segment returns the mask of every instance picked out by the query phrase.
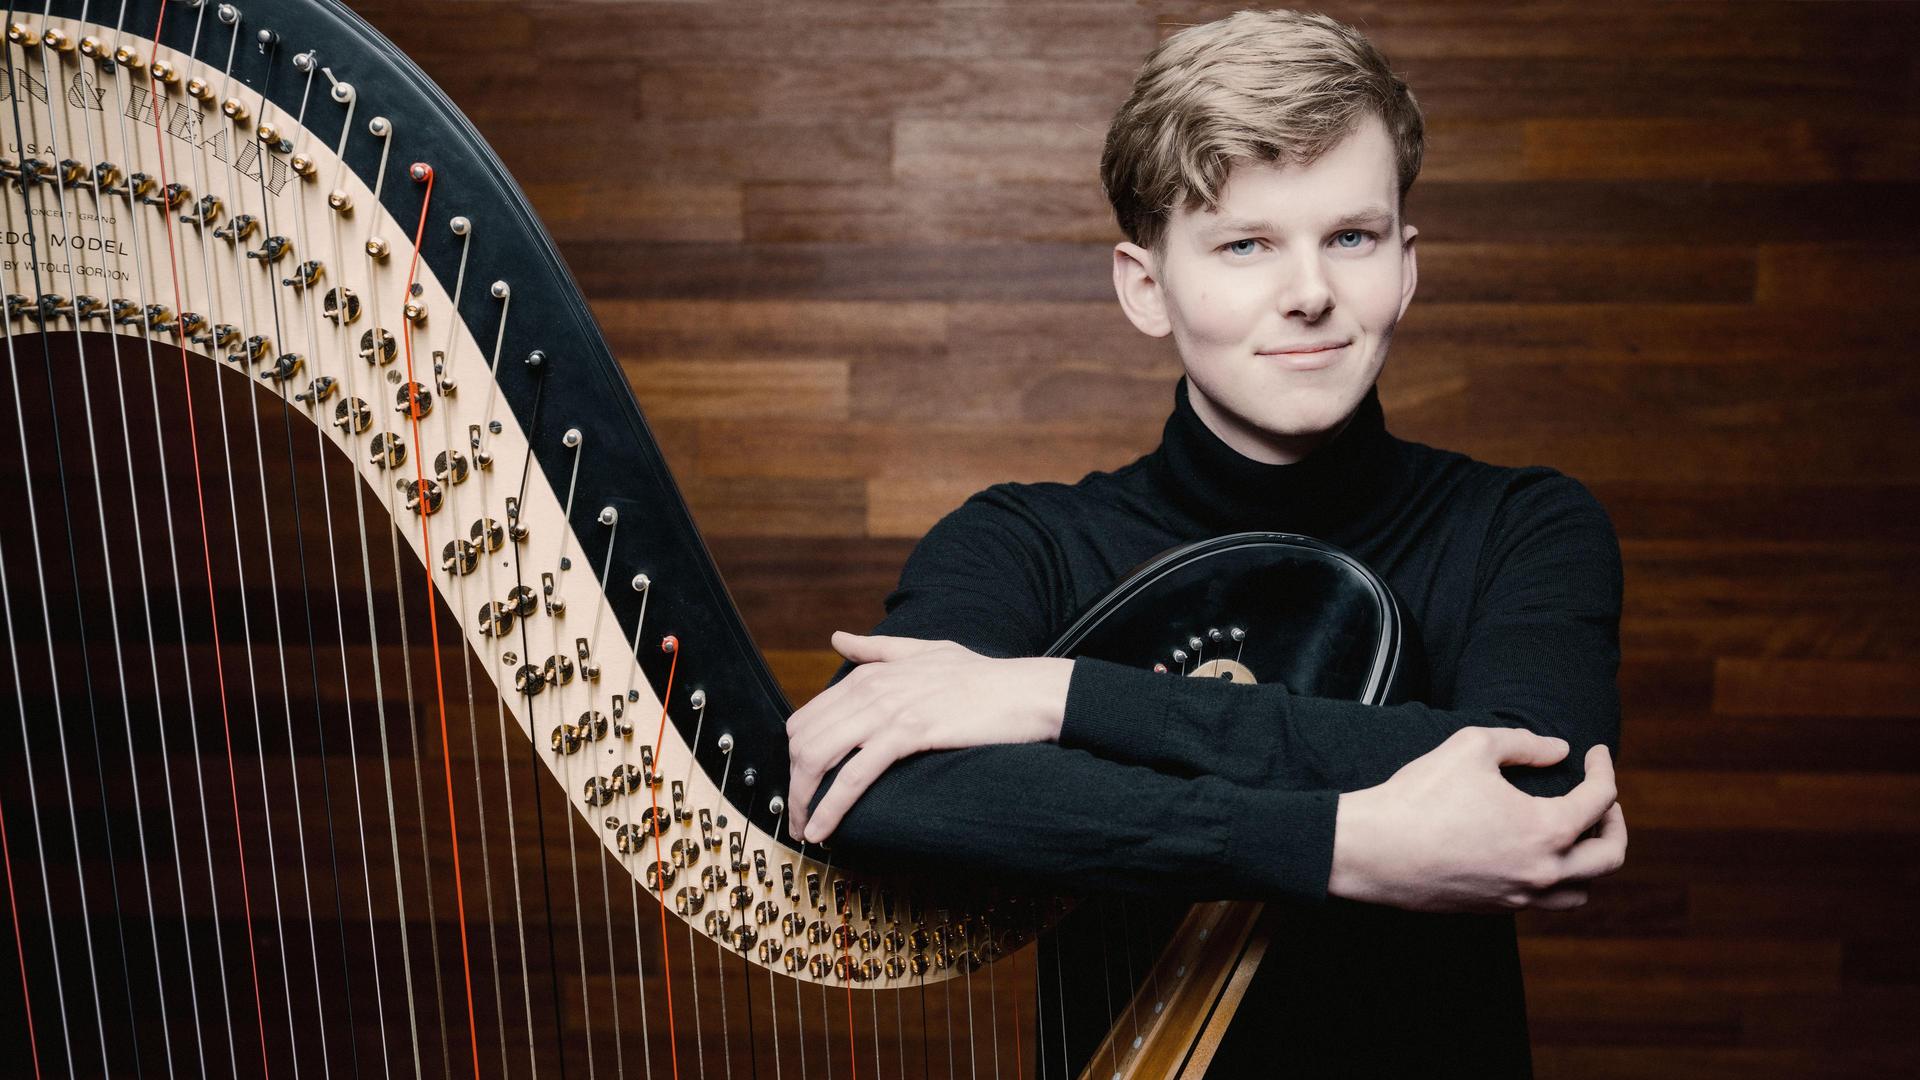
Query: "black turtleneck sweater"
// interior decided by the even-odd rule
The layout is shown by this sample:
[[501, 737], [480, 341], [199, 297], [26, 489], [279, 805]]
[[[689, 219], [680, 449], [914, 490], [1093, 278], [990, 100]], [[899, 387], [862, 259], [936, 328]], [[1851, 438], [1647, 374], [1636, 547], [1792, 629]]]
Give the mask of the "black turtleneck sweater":
[[1571, 743], [1567, 765], [1511, 775], [1524, 790], [1551, 795], [1572, 786], [1586, 747], [1618, 741], [1617, 671], [1621, 573], [1617, 543], [1604, 510], [1580, 484], [1547, 468], [1502, 468], [1392, 437], [1372, 392], [1337, 438], [1292, 466], [1255, 463], [1228, 447], [1194, 414], [1182, 381], [1160, 447], [1132, 464], [1070, 484], [999, 485], [978, 494], [937, 524], [913, 551], [876, 633], [955, 641], [990, 656], [1036, 655], [1138, 564], [1174, 546], [1242, 530], [1308, 534], [1350, 552], [1390, 584], [1419, 629], [1432, 676], [1422, 702], [1383, 707], [1296, 696], [1282, 686], [1171, 678], [1090, 659], [1076, 659], [1059, 743], [985, 747], [917, 756], [895, 766], [852, 808], [835, 840], [848, 853], [957, 871], [1005, 874], [1068, 891], [1130, 894], [1167, 900], [1260, 898], [1295, 924], [1276, 941], [1221, 1060], [1303, 1069], [1302, 1076], [1469, 1069], [1482, 1076], [1528, 1072], [1523, 1001], [1511, 918], [1421, 916], [1326, 899], [1338, 793], [1374, 786], [1463, 726], [1521, 726]]

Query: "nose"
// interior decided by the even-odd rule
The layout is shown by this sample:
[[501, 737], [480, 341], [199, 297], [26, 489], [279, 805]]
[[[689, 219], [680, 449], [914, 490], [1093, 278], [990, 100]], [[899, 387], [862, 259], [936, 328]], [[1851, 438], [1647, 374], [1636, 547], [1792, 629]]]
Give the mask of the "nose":
[[1293, 260], [1281, 260], [1279, 272], [1282, 276], [1277, 286], [1276, 302], [1283, 314], [1290, 318], [1297, 315], [1309, 323], [1318, 322], [1334, 305], [1331, 286], [1318, 252], [1308, 252]]

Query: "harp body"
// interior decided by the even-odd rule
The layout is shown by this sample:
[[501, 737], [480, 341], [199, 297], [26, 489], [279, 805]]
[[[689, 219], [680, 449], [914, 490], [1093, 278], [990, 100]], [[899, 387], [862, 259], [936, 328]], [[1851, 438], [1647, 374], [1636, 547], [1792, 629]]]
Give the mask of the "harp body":
[[[331, 0], [233, 10], [212, 5], [58, 3], [12, 13], [0, 110], [8, 372], [1, 565], [9, 666], [5, 819], [16, 1042], [36, 1072], [507, 1074], [757, 1075], [828, 1068], [922, 1076], [953, 1060], [1020, 1072], [1044, 1034], [1029, 942], [1068, 910], [1065, 902], [850, 872], [782, 837], [787, 704], [749, 638], [585, 303], [516, 186], [458, 111], [379, 35]], [[1131, 585], [1186, 610], [1260, 625], [1260, 571], [1214, 572], [1263, 543], [1297, 570], [1345, 563], [1309, 543], [1271, 539], [1192, 552]], [[1350, 641], [1371, 648], [1360, 693], [1384, 693], [1400, 638], [1397, 609], [1364, 568], [1347, 568], [1337, 595], [1376, 597]], [[1055, 650], [1127, 659], [1142, 647], [1129, 607], [1108, 605]]]

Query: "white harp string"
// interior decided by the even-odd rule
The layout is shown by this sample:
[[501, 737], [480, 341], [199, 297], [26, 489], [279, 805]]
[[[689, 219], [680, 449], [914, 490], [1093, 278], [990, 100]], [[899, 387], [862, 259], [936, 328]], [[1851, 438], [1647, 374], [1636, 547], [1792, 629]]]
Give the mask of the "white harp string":
[[[55, 629], [40, 537], [40, 528], [19, 376], [19, 362], [10, 317], [6, 321], [9, 368], [12, 383], [24, 489], [41, 613], [47, 636], [47, 671], [60, 671], [54, 645]], [[83, 861], [80, 846], [76, 797], [70, 785], [65, 796], [81, 899], [79, 905], [85, 937], [88, 977], [95, 1017], [99, 1020], [98, 1043], [103, 1065], [109, 1060], [105, 1035], [106, 1016], [101, 1007], [99, 982]], [[61, 773], [72, 776], [67, 749], [65, 710], [57, 687], [52, 695], [55, 741], [59, 749]], [[20, 95], [12, 95], [12, 115], [16, 144], [23, 148], [29, 145], [22, 125]], [[28, 220], [22, 222], [21, 232], [31, 234], [32, 203], [26, 182], [21, 183], [21, 204]], [[36, 296], [46, 293], [39, 285], [39, 269], [44, 260], [36, 245], [32, 250]], [[8, 82], [18, 85], [13, 58], [14, 46], [6, 46]], [[28, 736], [24, 708], [22, 712], [23, 749], [29, 753], [34, 741]], [[11, 24], [13, 11], [10, 4], [6, 17]], [[49, 897], [49, 925], [51, 933], [51, 901]], [[70, 1070], [75, 1066], [69, 1049]], [[119, 906], [116, 896], [116, 920]]]
[[[101, 476], [103, 468], [92, 421], [94, 414], [86, 346], [82, 332], [77, 285], [72, 263], [84, 260], [84, 254], [66, 262], [68, 302], [73, 305], [73, 337], [81, 389], [82, 416], [92, 479], [107, 601], [108, 622], [118, 686], [126, 686], [126, 666], [122, 648], [117, 594], [119, 583], [114, 575], [112, 545], [108, 535], [106, 507]], [[159, 949], [160, 936], [147, 849], [144, 809], [140, 797], [140, 785], [127, 785], [135, 813], [141, 880], [147, 911], [165, 1061], [169, 1077], [173, 1074], [173, 1052], [170, 1027], [166, 1022], [166, 976]], [[63, 139], [57, 117], [65, 110], [54, 109], [54, 95], [48, 93], [45, 105], [49, 140], [48, 157], [61, 160], [61, 147], [73, 147], [70, 133]], [[134, 765], [135, 752], [130, 696], [123, 693], [120, 697], [123, 726], [130, 768]], [[78, 221], [83, 215], [68, 212], [66, 195], [68, 187], [63, 176], [53, 186], [58, 209], [54, 219], [64, 223]], [[40, 48], [42, 85], [57, 85], [51, 71], [50, 49]], [[47, 334], [51, 315], [43, 310], [42, 334]], [[104, 772], [106, 763], [102, 752], [98, 762]], [[101, 753], [96, 727], [96, 753]]]

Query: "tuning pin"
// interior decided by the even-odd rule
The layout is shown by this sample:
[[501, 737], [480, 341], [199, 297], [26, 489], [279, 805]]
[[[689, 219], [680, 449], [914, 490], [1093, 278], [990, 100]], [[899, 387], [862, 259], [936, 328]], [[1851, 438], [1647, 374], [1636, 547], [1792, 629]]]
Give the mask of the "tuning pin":
[[323, 264], [315, 260], [310, 260], [300, 264], [296, 269], [295, 276], [283, 279], [282, 284], [298, 289], [310, 288], [319, 281], [324, 271]]
[[294, 395], [295, 399], [311, 405], [323, 404], [337, 389], [336, 380], [329, 376], [321, 376], [310, 383], [308, 389]]

